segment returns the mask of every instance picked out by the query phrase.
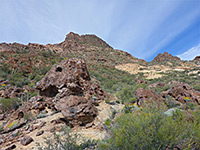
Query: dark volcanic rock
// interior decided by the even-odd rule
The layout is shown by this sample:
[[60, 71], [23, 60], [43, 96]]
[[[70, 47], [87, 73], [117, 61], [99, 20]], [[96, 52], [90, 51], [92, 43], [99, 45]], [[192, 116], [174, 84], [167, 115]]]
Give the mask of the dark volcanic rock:
[[7, 89], [6, 87], [3, 93], [3, 97], [7, 98], [11, 98], [20, 97], [23, 95], [24, 89], [20, 88], [12, 87], [8, 87]]
[[4, 149], [5, 150], [12, 150], [16, 148], [16, 145], [14, 144], [12, 145], [11, 145]]
[[59, 100], [56, 106], [59, 111], [60, 109], [63, 115], [70, 123], [70, 124], [75, 125], [80, 124], [78, 125], [83, 125], [89, 123], [93, 121], [94, 117], [96, 117], [97, 113], [97, 111], [94, 106], [93, 101], [89, 101], [85, 98], [80, 96], [70, 95], [69, 97], [65, 97]]
[[143, 103], [150, 102], [155, 102], [153, 101], [158, 102], [164, 102], [164, 99], [161, 97], [163, 96], [161, 96], [152, 90], [145, 89], [141, 88], [138, 88], [135, 93], [137, 99], [137, 103], [139, 106], [143, 104]]
[[[104, 91], [100, 87], [99, 85], [92, 83], [86, 66], [85, 62], [79, 59], [70, 59], [62, 61], [59, 65], [53, 66], [51, 70], [47, 73], [43, 79], [37, 83], [37, 88], [42, 96], [50, 97], [54, 98], [55, 106], [57, 110], [61, 111], [63, 115], [69, 122], [72, 126], [77, 125], [82, 125], [91, 122], [97, 114], [95, 107], [98, 103], [98, 101], [104, 99], [105, 95]], [[95, 99], [91, 98], [95, 96]]]
[[44, 132], [44, 130], [40, 130], [42, 131], [37, 132], [36, 136], [39, 136], [43, 134]]
[[25, 137], [21, 139], [20, 143], [25, 146], [31, 143], [33, 140], [30, 136], [25, 136]]
[[53, 66], [51, 70], [47, 73], [43, 79], [37, 83], [37, 88], [40, 92], [40, 95], [49, 97], [53, 97], [60, 92], [58, 90], [64, 89], [65, 88], [67, 89], [69, 93], [68, 95], [81, 95], [86, 88], [90, 88], [87, 86], [89, 85], [88, 82], [90, 82], [90, 77], [86, 67], [86, 64], [81, 60], [73, 59], [69, 59], [71, 60], [66, 60], [62, 61], [59, 65]]
[[180, 61], [180, 58], [175, 56], [173, 56], [167, 52], [166, 52], [162, 54], [161, 53], [156, 56], [153, 61], [159, 62], [163, 62], [168, 61], [170, 62], [174, 60], [179, 61]]
[[194, 60], [199, 61], [200, 61], [200, 56], [196, 56], [194, 59]]
[[186, 83], [178, 82], [173, 82], [174, 86], [170, 89], [160, 94], [164, 97], [167, 95], [172, 96], [175, 100], [180, 102], [183, 103], [193, 102], [194, 103], [200, 104], [200, 93], [196, 91], [187, 84]]

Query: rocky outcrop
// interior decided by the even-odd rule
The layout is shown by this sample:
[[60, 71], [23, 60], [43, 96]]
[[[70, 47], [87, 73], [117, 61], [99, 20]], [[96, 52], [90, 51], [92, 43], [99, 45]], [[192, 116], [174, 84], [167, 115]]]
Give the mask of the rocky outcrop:
[[175, 56], [173, 56], [167, 52], [164, 52], [162, 55], [161, 53], [156, 56], [153, 61], [158, 62], [164, 62], [169, 61], [170, 62], [174, 60], [175, 61], [180, 61], [180, 58]]
[[95, 35], [91, 35], [85, 34], [87, 35], [81, 35], [81, 36], [75, 33], [71, 32], [70, 33], [66, 35], [65, 41], [62, 43], [63, 47], [69, 46], [70, 43], [71, 45], [73, 40], [74, 43], [72, 44], [78, 43], [78, 44], [82, 43], [86, 43], [91, 45], [100, 46], [111, 48], [113, 48], [104, 41]]
[[194, 59], [194, 61], [200, 61], [200, 56], [196, 56]]
[[172, 88], [166, 91], [161, 93], [161, 94], [164, 98], [167, 94], [168, 95], [172, 97], [177, 101], [181, 103], [186, 103], [190, 102], [200, 104], [200, 93], [196, 91], [187, 84], [185, 83], [173, 81], [173, 83], [172, 81], [173, 86]]
[[192, 62], [193, 62], [198, 65], [200, 65], [200, 56], [196, 56], [193, 60]]
[[0, 96], [6, 98], [14, 98], [18, 97], [18, 98], [22, 96], [24, 92], [24, 89], [20, 88], [12, 87], [7, 87], [7, 88], [0, 90]]
[[71, 59], [62, 61], [59, 65], [53, 66], [51, 70], [47, 73], [43, 79], [37, 83], [37, 88], [42, 96], [54, 98], [55, 106], [56, 109], [62, 112], [63, 116], [67, 119], [72, 126], [79, 125], [83, 125], [93, 121], [93, 120], [97, 114], [97, 110], [95, 109], [95, 105], [97, 105], [99, 100], [104, 99], [105, 95], [104, 91], [100, 87], [100, 86], [91, 82], [90, 76], [87, 70], [85, 62], [79, 59]]
[[158, 102], [164, 102], [164, 98], [161, 97], [163, 96], [161, 96], [154, 91], [152, 90], [140, 88], [138, 88], [135, 93], [137, 101], [137, 104], [140, 106], [145, 103]]

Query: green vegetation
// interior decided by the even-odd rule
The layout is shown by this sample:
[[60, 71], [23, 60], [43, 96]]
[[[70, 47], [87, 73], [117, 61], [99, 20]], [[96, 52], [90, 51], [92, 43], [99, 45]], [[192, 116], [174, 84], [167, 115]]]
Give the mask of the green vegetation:
[[25, 85], [28, 85], [32, 83], [35, 83], [42, 79], [42, 78], [49, 70], [52, 66], [52, 65], [57, 63], [61, 61], [63, 58], [57, 54], [52, 53], [50, 50], [40, 51], [36, 49], [32, 50], [22, 49], [18, 48], [15, 52], [16, 53], [9, 54], [11, 53], [5, 53], [0, 55], [3, 59], [3, 63], [0, 63], [0, 79], [5, 81], [5, 80], [9, 81], [9, 82], [11, 86], [22, 87]]
[[1, 108], [2, 112], [6, 112], [8, 110], [19, 106], [20, 102], [19, 99], [15, 98], [0, 98], [0, 110]]
[[109, 93], [114, 94], [119, 98], [122, 103], [127, 102], [134, 102], [136, 101], [135, 97], [134, 92], [137, 88], [138, 87], [144, 87], [144, 85], [136, 85], [135, 81], [134, 80], [136, 76], [123, 71], [118, 70], [114, 68], [107, 68], [100, 66], [90, 66], [89, 71], [90, 74], [93, 79], [96, 79], [93, 81], [98, 81], [103, 90]]
[[4, 131], [3, 130], [3, 126], [0, 125], [0, 132]]
[[[91, 147], [95, 147], [97, 143], [95, 142], [97, 141], [86, 140], [88, 141], [82, 141], [81, 145], [76, 143], [80, 142], [80, 135], [76, 134], [77, 133], [72, 133], [70, 128], [68, 127], [65, 128], [63, 128], [61, 132], [62, 134], [63, 135], [54, 133], [54, 136], [49, 138], [46, 138], [45, 143], [48, 146], [42, 146], [38, 143], [37, 142], [38, 148], [40, 150], [81, 150], [86, 149]], [[81, 140], [83, 140], [82, 138]]]
[[200, 149], [200, 109], [193, 113], [194, 117], [192, 122], [190, 119], [188, 114], [184, 112], [175, 112], [172, 116], [168, 116], [163, 113], [163, 108], [159, 109], [144, 109], [139, 113], [132, 113], [124, 114], [117, 118], [114, 127], [111, 131], [111, 137], [103, 141], [99, 145], [99, 149], [106, 150], [122, 150], [120, 149], [127, 150], [144, 150], [150, 150], [148, 149], [155, 150], [165, 150], [166, 148], [171, 149], [175, 148], [179, 145], [181, 145], [183, 149]]
[[105, 126], [106, 125], [110, 128], [112, 123], [113, 122], [109, 119], [108, 118], [105, 122]]

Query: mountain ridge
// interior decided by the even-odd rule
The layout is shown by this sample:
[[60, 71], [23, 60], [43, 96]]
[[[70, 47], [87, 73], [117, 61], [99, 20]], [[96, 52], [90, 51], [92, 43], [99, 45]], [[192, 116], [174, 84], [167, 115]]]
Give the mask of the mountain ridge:
[[[84, 50], [84, 49], [86, 45], [90, 45], [98, 47], [102, 47], [114, 50], [117, 50], [113, 48], [103, 40], [94, 34], [86, 34], [80, 35], [76, 33], [72, 32], [71, 32], [66, 35], [65, 40], [59, 43], [51, 44], [50, 43], [46, 44], [28, 43], [27, 45], [14, 42], [15, 43], [0, 43], [0, 52], [3, 52], [15, 50], [18, 48], [27, 49], [31, 49], [46, 50], [50, 50], [53, 52], [62, 53], [67, 51]], [[167, 52], [162, 53], [164, 54], [159, 53], [152, 61], [157, 62], [169, 61], [174, 59], [183, 61], [178, 57], [172, 55]], [[134, 56], [129, 53], [122, 50], [118, 50], [116, 51], [121, 52], [135, 58]], [[197, 60], [198, 56], [197, 56], [192, 61]], [[141, 59], [140, 58], [141, 61], [146, 62], [148, 61]]]

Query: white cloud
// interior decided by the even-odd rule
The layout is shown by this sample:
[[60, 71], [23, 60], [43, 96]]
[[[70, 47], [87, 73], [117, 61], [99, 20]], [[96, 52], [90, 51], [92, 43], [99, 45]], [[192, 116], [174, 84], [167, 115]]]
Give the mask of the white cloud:
[[176, 55], [183, 60], [193, 60], [196, 56], [200, 56], [200, 44], [196, 45], [198, 46], [193, 47], [185, 52], [179, 55]]
[[[4, 41], [7, 42], [15, 42], [23, 43], [34, 42], [46, 44], [47, 43], [57, 43], [62, 41], [67, 33], [71, 31], [81, 34], [95, 34], [102, 38], [115, 48], [127, 51], [137, 57], [145, 59], [150, 57], [158, 52], [162, 50], [172, 42], [176, 42], [177, 41], [176, 37], [183, 32], [197, 20], [197, 16], [200, 16], [200, 12], [197, 7], [193, 8], [192, 6], [198, 6], [198, 2], [195, 0], [190, 0], [194, 2], [179, 0], [172, 1], [168, 0], [135, 0], [131, 1], [111, 0], [79, 0], [75, 1], [65, 0], [56, 1], [52, 0], [31, 0], [27, 1], [21, 0], [11, 0], [7, 1], [2, 1], [0, 8], [0, 43]], [[197, 42], [192, 40], [187, 43]], [[189, 8], [188, 4], [192, 4]]]

